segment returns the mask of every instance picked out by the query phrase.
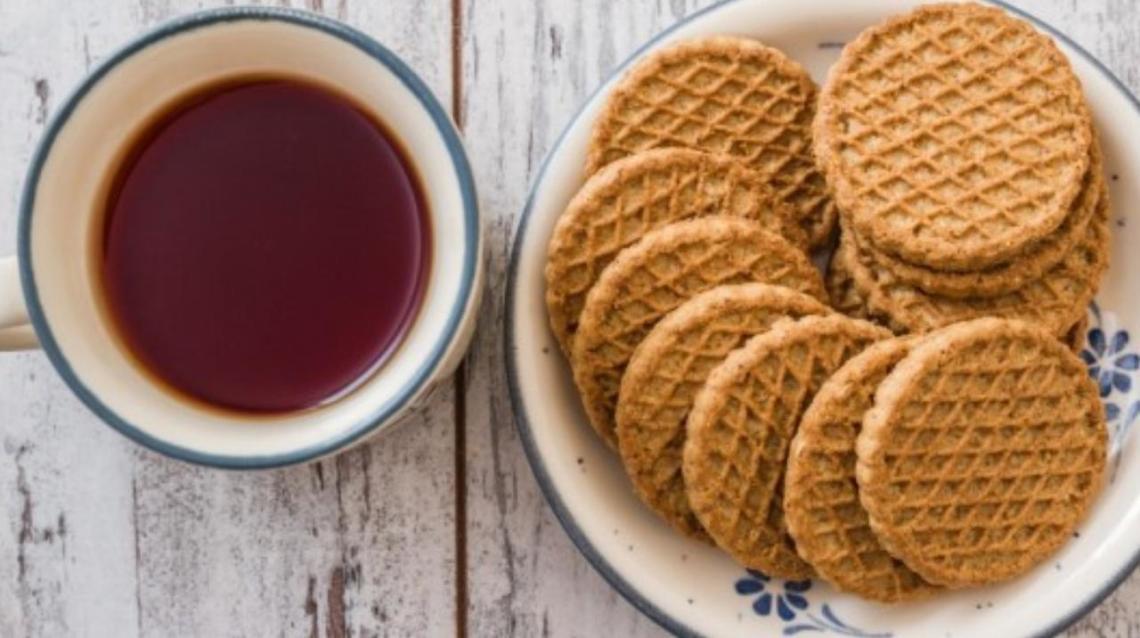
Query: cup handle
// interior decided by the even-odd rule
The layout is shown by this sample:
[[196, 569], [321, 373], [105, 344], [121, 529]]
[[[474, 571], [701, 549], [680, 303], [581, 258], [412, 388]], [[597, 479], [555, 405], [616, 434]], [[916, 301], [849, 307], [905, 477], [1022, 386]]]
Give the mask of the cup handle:
[[40, 345], [30, 324], [23, 296], [18, 263], [16, 256], [0, 258], [0, 351], [12, 351], [34, 349]]

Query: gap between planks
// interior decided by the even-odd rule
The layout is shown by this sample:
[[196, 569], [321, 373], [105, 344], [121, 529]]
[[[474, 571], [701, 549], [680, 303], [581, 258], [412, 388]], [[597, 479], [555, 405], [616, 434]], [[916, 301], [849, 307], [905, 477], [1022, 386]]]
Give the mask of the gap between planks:
[[[468, 581], [468, 565], [466, 529], [467, 525], [466, 472], [466, 375], [467, 357], [458, 366], [453, 377], [454, 389], [454, 449], [455, 523], [455, 613], [457, 638], [467, 638]], [[463, 37], [462, 0], [451, 0], [451, 115], [460, 135], [464, 135], [463, 106], [463, 61], [462, 57]]]

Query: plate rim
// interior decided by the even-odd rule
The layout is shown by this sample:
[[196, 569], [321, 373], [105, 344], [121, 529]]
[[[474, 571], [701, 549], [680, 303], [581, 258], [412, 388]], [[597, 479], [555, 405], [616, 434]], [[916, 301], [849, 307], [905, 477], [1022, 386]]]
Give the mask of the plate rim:
[[[543, 495], [559, 523], [577, 549], [610, 586], [637, 609], [664, 629], [676, 635], [697, 637], [702, 635], [653, 603], [619, 573], [590, 542], [563, 501], [548, 472], [535, 440], [532, 427], [525, 410], [519, 382], [516, 360], [515, 294], [518, 283], [521, 248], [532, 213], [538, 189], [543, 183], [550, 162], [593, 99], [648, 50], [680, 28], [709, 13], [746, 0], [720, 0], [675, 22], [640, 45], [615, 68], [581, 103], [546, 154], [530, 186], [525, 204], [515, 225], [508, 265], [504, 304], [505, 316], [503, 351], [509, 396], [515, 423], [528, 463]], [[1025, 19], [1070, 47], [1110, 81], [1140, 115], [1140, 99], [1099, 59], [1067, 35], [1034, 15], [1004, 0], [983, 0]], [[1114, 575], [1103, 583], [1098, 590], [1070, 612], [1032, 636], [1049, 636], [1059, 634], [1087, 615], [1117, 589], [1140, 565], [1140, 547]]]

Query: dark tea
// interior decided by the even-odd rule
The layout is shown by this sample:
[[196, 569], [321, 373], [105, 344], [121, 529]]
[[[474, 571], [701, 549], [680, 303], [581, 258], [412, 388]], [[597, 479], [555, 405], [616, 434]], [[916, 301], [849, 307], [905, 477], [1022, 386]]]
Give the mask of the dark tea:
[[215, 86], [181, 101], [161, 116], [135, 141], [108, 195], [104, 228], [102, 274], [108, 308], [123, 341], [144, 367], [179, 392], [212, 405], [241, 411], [276, 412], [305, 409], [334, 397], [380, 365], [401, 340], [417, 312], [429, 271], [431, 231], [425, 201], [414, 169], [391, 133], [348, 99], [323, 88], [292, 80], [261, 79]]

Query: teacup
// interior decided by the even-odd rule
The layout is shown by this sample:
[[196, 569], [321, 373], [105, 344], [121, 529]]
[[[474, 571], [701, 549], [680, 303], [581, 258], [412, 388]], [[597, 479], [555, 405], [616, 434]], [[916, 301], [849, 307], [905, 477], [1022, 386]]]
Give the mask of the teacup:
[[[75, 394], [106, 423], [138, 443], [172, 457], [209, 466], [251, 469], [298, 463], [335, 452], [389, 427], [437, 382], [453, 373], [471, 338], [482, 282], [482, 233], [472, 176], [460, 139], [447, 114], [421, 80], [393, 53], [363, 34], [337, 22], [303, 12], [266, 8], [232, 8], [199, 13], [171, 22], [127, 45], [93, 72], [64, 103], [46, 131], [28, 172], [19, 215], [18, 256], [0, 260], [0, 348], [13, 349], [40, 346]], [[130, 357], [100, 308], [97, 237], [101, 231], [101, 193], [124, 148], [155, 113], [196, 88], [247, 75], [280, 75], [330, 86], [350, 98], [393, 131], [420, 176], [432, 228], [430, 273], [418, 313], [398, 349], [378, 368], [337, 398], [307, 410], [257, 417], [210, 409], [164, 390]]]

